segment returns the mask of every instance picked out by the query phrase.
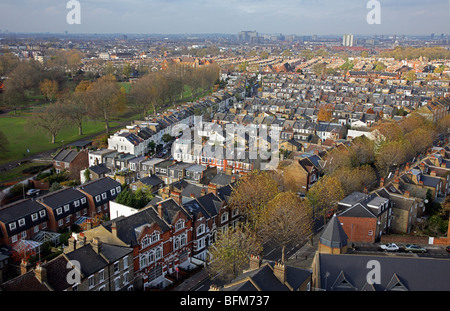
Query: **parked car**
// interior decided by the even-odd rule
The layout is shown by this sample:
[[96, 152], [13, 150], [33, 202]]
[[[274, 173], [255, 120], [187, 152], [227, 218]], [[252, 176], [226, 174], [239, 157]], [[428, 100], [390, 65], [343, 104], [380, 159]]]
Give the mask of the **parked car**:
[[389, 244], [384, 244], [380, 245], [380, 247], [382, 250], [389, 251], [398, 251], [399, 249], [399, 247], [394, 243], [387, 243]]
[[38, 195], [40, 191], [39, 189], [30, 189], [25, 193], [29, 196]]
[[446, 251], [450, 253], [450, 246], [447, 246], [446, 249]]
[[412, 244], [407, 244], [405, 247], [405, 251], [409, 252], [420, 253], [424, 253], [428, 251], [425, 248], [417, 246], [418, 245]]

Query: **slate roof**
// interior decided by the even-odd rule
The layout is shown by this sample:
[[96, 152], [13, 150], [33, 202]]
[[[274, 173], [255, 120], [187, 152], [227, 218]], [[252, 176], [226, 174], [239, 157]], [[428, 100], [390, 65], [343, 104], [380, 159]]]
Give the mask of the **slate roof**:
[[[289, 287], [282, 283], [274, 274], [274, 270], [275, 262], [268, 262], [262, 264], [260, 268], [245, 272], [232, 281], [228, 286], [224, 286], [223, 291], [290, 291]], [[290, 266], [286, 266], [286, 283], [295, 291], [312, 275], [311, 271], [306, 270]]]
[[[329, 254], [319, 254], [320, 283], [322, 289], [340, 291], [371, 289], [376, 291], [393, 290], [400, 290], [405, 289], [411, 291], [450, 291], [450, 260], [422, 257], [402, 257], [373, 255]], [[370, 260], [375, 260], [380, 263], [380, 278], [381, 284], [377, 284], [369, 285], [366, 280], [368, 271], [367, 265]], [[344, 276], [349, 285], [345, 285], [336, 281], [338, 278], [343, 279]]]
[[321, 245], [322, 244], [332, 248], [340, 248], [347, 245], [348, 237], [343, 229], [337, 216], [335, 213], [329, 222], [326, 227], [320, 238]]
[[70, 163], [75, 157], [79, 153], [72, 149], [64, 149], [57, 153], [57, 155], [52, 159], [55, 161]]

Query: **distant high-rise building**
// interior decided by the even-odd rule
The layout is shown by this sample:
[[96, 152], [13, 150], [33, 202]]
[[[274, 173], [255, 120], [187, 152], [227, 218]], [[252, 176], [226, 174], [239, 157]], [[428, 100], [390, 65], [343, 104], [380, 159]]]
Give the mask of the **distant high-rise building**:
[[259, 41], [259, 37], [257, 32], [255, 31], [242, 31], [238, 33], [238, 40], [239, 42], [243, 42], [258, 43]]
[[354, 44], [354, 38], [353, 34], [345, 34], [343, 37], [343, 46], [350, 47], [352, 47]]

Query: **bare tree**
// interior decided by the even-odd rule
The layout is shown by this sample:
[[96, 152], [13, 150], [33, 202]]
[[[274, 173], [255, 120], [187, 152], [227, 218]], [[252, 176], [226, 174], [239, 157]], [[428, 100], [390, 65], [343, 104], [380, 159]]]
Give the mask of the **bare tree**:
[[66, 121], [61, 117], [63, 113], [63, 109], [59, 103], [56, 103], [49, 105], [45, 108], [40, 109], [34, 112], [28, 120], [28, 125], [32, 128], [36, 127], [41, 129], [51, 135], [51, 143], [54, 144], [56, 140], [56, 137], [61, 130], [66, 125]]

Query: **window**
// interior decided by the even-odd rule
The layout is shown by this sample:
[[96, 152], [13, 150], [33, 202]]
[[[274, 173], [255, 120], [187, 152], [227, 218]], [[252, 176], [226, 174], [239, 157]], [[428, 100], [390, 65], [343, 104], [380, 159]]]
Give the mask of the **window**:
[[151, 242], [154, 243], [158, 241], [159, 241], [160, 237], [160, 235], [159, 231], [155, 231], [154, 233], [153, 231], [151, 238]]
[[90, 288], [94, 287], [94, 275], [90, 275], [88, 279], [89, 287]]
[[143, 239], [142, 237], [141, 243], [142, 247], [141, 247], [142, 249], [145, 248], [151, 244], [151, 241], [148, 235], [146, 235]]
[[62, 226], [63, 224], [63, 219], [59, 219], [61, 220], [58, 220], [58, 226]]
[[113, 197], [116, 193], [115, 189], [111, 189], [110, 192]]
[[118, 261], [114, 263], [114, 274], [120, 273], [119, 272], [119, 262]]
[[10, 230], [12, 230], [16, 229], [16, 223], [14, 222], [12, 223], [10, 223], [9, 226]]
[[155, 252], [155, 256], [156, 260], [158, 260], [162, 258], [162, 247], [158, 247]]
[[187, 244], [187, 238], [186, 234], [183, 234], [181, 237], [181, 246], [183, 246]]
[[177, 231], [183, 229], [185, 225], [185, 221], [183, 219], [179, 219], [181, 220], [177, 221], [176, 225], [176, 229]]
[[86, 198], [84, 197], [82, 198], [81, 199], [81, 204], [85, 204], [86, 202]]
[[223, 223], [227, 221], [228, 221], [228, 212], [224, 212], [221, 216], [221, 223]]
[[200, 224], [197, 229], [197, 235], [201, 235], [202, 234], [205, 232], [205, 226], [204, 224]]
[[70, 221], [70, 216], [67, 216], [66, 219], [66, 223], [69, 223]]
[[36, 221], [38, 218], [38, 214], [36, 213], [32, 214], [31, 217], [32, 221]]
[[74, 206], [77, 207], [80, 205], [80, 201], [79, 200], [75, 200], [77, 201], [74, 201]]
[[121, 187], [119, 186], [116, 187], [116, 192], [119, 193], [121, 192]]
[[36, 233], [40, 232], [39, 231], [39, 225], [35, 226], [34, 227], [33, 232]]
[[148, 264], [148, 258], [147, 254], [141, 254], [140, 257], [140, 267], [141, 269], [147, 266]]
[[17, 235], [13, 235], [11, 238], [12, 243], [13, 243], [17, 242], [18, 238], [17, 239]]
[[25, 219], [23, 218], [18, 220], [18, 224], [20, 227], [25, 225]]
[[63, 214], [62, 213], [62, 208], [57, 208], [56, 211], [57, 215]]
[[120, 289], [120, 278], [118, 277], [114, 279], [115, 289], [116, 291]]
[[100, 202], [101, 198], [100, 200], [100, 195], [97, 195], [95, 198], [96, 202]]
[[104, 193], [102, 193], [101, 196], [103, 200], [107, 199], [107, 195], [106, 192]]
[[69, 204], [65, 204], [67, 205], [64, 205], [64, 212], [68, 212], [70, 209], [70, 208]]
[[124, 269], [127, 269], [128, 267], [128, 256], [127, 256], [123, 258], [123, 265]]
[[103, 268], [102, 270], [100, 270], [98, 274], [99, 276], [99, 283], [101, 283], [105, 280], [105, 276]]
[[21, 239], [25, 239], [27, 236], [27, 235], [26, 231], [22, 231], [21, 234]]

